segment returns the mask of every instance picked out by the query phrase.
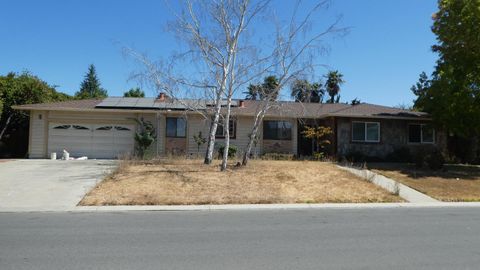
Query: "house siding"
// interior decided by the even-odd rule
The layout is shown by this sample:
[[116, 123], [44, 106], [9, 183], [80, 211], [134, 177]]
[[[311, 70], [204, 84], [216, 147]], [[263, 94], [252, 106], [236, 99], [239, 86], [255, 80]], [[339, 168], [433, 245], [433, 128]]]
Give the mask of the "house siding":
[[[30, 114], [30, 123], [29, 154], [29, 158], [46, 158], [47, 156], [46, 149], [47, 145], [46, 144], [47, 140], [46, 138], [47, 130], [48, 124], [47, 126], [48, 117], [46, 111], [32, 111]], [[40, 115], [42, 119], [39, 119]]]
[[[198, 115], [193, 115], [188, 117], [187, 121], [188, 131], [188, 152], [190, 156], [196, 156], [198, 152], [198, 146], [192, 136], [197, 135], [201, 131], [204, 138], [208, 138], [210, 123], [209, 121]], [[241, 156], [248, 143], [249, 139], [249, 135], [251, 131], [253, 124], [253, 117], [237, 117], [236, 130], [236, 134], [235, 138], [230, 138], [230, 144], [236, 146], [238, 150], [237, 149], [238, 156]], [[216, 138], [215, 143], [215, 155], [218, 148], [222, 145], [224, 145], [225, 139], [223, 138]], [[202, 156], [206, 149], [207, 145], [205, 142], [200, 148], [200, 152], [198, 155]]]

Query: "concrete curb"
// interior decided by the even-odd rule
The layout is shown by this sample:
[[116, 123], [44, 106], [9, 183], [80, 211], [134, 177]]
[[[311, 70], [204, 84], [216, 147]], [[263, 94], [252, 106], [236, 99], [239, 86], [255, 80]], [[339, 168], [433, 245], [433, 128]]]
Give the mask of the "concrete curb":
[[376, 209], [399, 208], [431, 208], [454, 207], [480, 207], [480, 202], [453, 203], [445, 202], [441, 202], [437, 203], [334, 203], [312, 204], [262, 204], [240, 205], [181, 205], [147, 206], [79, 206], [74, 209], [75, 212], [100, 212], [123, 211], [210, 211], [233, 210], [297, 210], [320, 209]]
[[378, 186], [383, 188], [390, 192], [394, 193], [398, 192], [399, 196], [409, 202], [414, 203], [438, 203], [441, 202], [427, 195], [398, 182], [393, 179], [384, 176], [367, 170], [363, 170], [355, 168], [337, 165], [337, 167], [369, 181], [373, 183]]
[[9, 208], [0, 208], [0, 213], [6, 213], [17, 212], [21, 213], [36, 212], [53, 212], [57, 213], [64, 212], [114, 212], [137, 211], [223, 211], [246, 210], [286, 210], [341, 209], [361, 210], [362, 209], [383, 209], [406, 208], [459, 208], [480, 207], [480, 202], [437, 202], [435, 203], [335, 203], [313, 204], [279, 204], [225, 205], [161, 205], [153, 206], [149, 205], [145, 206], [137, 205], [139, 206], [78, 206], [70, 208], [58, 209]]

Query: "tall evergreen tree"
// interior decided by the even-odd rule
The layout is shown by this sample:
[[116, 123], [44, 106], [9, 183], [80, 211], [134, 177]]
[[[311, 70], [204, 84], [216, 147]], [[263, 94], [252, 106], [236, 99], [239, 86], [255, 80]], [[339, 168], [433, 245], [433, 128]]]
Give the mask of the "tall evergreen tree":
[[75, 93], [75, 98], [81, 99], [98, 98], [104, 98], [108, 95], [106, 90], [102, 88], [99, 80], [97, 77], [95, 66], [91, 64], [88, 69], [88, 72], [87, 72], [78, 92]]
[[345, 82], [343, 79], [343, 74], [342, 74], [337, 70], [335, 71], [329, 71], [327, 75], [325, 76], [327, 79], [325, 87], [328, 94], [329, 94], [330, 98], [328, 102], [329, 103], [339, 103], [340, 97], [339, 99], [340, 85], [341, 85]]
[[124, 93], [123, 97], [134, 97], [141, 98], [145, 97], [145, 92], [138, 87], [134, 88], [132, 88]]

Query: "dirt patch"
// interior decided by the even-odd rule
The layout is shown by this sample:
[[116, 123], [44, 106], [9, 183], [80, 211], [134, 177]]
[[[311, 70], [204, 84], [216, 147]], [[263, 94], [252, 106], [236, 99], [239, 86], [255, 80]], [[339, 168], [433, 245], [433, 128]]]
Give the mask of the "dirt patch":
[[140, 205], [235, 204], [286, 203], [313, 203], [378, 202], [398, 202], [402, 199], [376, 186], [349, 173], [336, 168], [334, 164], [308, 161], [276, 161], [254, 160], [246, 167], [240, 167], [230, 166], [227, 172], [219, 172], [219, 164], [209, 166], [203, 165], [200, 160], [168, 160], [164, 161], [130, 164], [121, 164], [117, 172], [103, 181], [81, 201], [80, 205]]

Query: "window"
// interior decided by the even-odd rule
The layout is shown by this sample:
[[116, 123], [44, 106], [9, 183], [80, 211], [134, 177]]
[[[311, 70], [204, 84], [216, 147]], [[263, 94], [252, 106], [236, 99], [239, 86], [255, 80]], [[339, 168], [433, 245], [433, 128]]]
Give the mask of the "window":
[[104, 127], [100, 127], [95, 130], [106, 131], [113, 129], [112, 128], [112, 126], [102, 126]]
[[[229, 134], [230, 138], [235, 138], [236, 136], [236, 121], [234, 120], [229, 120]], [[217, 138], [225, 138], [225, 130], [223, 124], [220, 123], [217, 128], [216, 135]]]
[[424, 124], [409, 124], [408, 127], [408, 139], [409, 143], [434, 143], [435, 132], [433, 128], [431, 126]]
[[119, 126], [115, 126], [115, 129], [119, 131], [130, 131], [130, 129], [125, 127]]
[[352, 141], [359, 142], [379, 142], [380, 140], [380, 123], [376, 122], [352, 122]]
[[55, 126], [54, 129], [68, 129], [72, 126], [70, 125], [62, 125], [58, 126]]
[[167, 117], [166, 122], [167, 126], [166, 127], [166, 136], [169, 137], [177, 137], [184, 138], [186, 135], [186, 121], [184, 118], [178, 117]]
[[77, 130], [88, 130], [90, 129], [84, 126], [77, 125], [73, 125], [73, 128]]
[[286, 121], [264, 121], [263, 130], [263, 138], [269, 140], [291, 140], [292, 138], [292, 125], [290, 122]]

